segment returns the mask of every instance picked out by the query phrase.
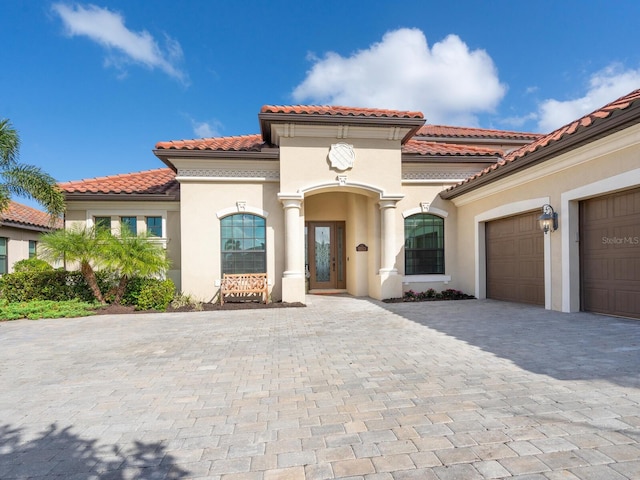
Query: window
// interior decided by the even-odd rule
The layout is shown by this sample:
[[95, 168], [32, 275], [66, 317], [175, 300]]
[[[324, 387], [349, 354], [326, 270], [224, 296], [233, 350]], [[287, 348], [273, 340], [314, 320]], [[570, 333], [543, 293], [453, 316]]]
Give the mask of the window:
[[250, 214], [234, 214], [221, 219], [222, 273], [266, 273], [266, 223], [264, 218]]
[[125, 217], [121, 217], [120, 219], [122, 228], [126, 226], [133, 235], [137, 235], [137, 217], [133, 216], [129, 216]]
[[33, 258], [36, 257], [37, 253], [37, 241], [33, 240], [29, 240], [29, 250], [28, 255], [29, 253], [29, 258]]
[[111, 217], [94, 217], [94, 221], [95, 229], [98, 230], [106, 230], [110, 232], [111, 230]]
[[8, 239], [4, 237], [0, 237], [0, 274], [4, 274], [8, 273], [8, 262], [7, 253], [8, 243]]
[[147, 231], [149, 235], [158, 237], [162, 237], [162, 217], [156, 216], [146, 217], [146, 225]]
[[405, 218], [405, 275], [432, 274], [444, 274], [444, 219], [435, 215], [429, 214], [418, 214]]

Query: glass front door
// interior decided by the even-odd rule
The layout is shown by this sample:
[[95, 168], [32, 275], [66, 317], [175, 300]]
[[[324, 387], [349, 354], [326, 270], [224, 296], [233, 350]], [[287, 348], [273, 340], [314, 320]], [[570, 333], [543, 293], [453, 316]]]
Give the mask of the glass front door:
[[308, 256], [310, 279], [310, 289], [346, 289], [345, 264], [345, 233], [344, 222], [309, 222], [307, 230]]

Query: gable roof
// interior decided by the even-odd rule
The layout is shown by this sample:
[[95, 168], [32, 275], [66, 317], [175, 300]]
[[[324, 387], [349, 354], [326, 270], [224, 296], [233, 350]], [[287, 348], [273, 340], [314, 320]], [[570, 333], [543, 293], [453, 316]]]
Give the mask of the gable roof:
[[287, 106], [265, 105], [261, 108], [260, 113], [274, 113], [285, 114], [308, 115], [321, 116], [344, 117], [367, 117], [390, 118], [407, 118], [424, 119], [422, 112], [416, 111], [409, 111], [369, 108], [350, 107], [344, 106], [312, 105], [299, 105]]
[[416, 137], [422, 137], [445, 138], [458, 139], [471, 138], [475, 139], [508, 140], [517, 140], [532, 141], [544, 136], [543, 134], [522, 132], [488, 129], [438, 125], [427, 124], [420, 128], [416, 134]]
[[462, 144], [458, 144], [435, 142], [423, 140], [408, 140], [403, 146], [402, 151], [403, 155], [408, 154], [412, 154], [422, 156], [428, 156], [439, 157], [444, 156], [449, 157], [453, 156], [476, 157], [502, 157], [503, 153], [502, 149], [475, 146]]
[[263, 139], [269, 143], [276, 143], [272, 138], [272, 125], [279, 124], [304, 124], [327, 125], [348, 125], [374, 127], [399, 127], [403, 129], [403, 143], [410, 139], [423, 124], [425, 120], [422, 112], [371, 108], [319, 105], [298, 105], [286, 106], [264, 105], [258, 115]]
[[589, 143], [640, 122], [640, 88], [608, 104], [603, 107], [561, 127], [550, 133], [506, 155], [503, 159], [441, 193], [440, 196], [445, 199], [451, 199], [491, 182], [495, 181], [503, 176], [552, 158], [570, 150]]
[[56, 218], [52, 224], [50, 215], [42, 211], [22, 204], [17, 202], [11, 201], [7, 210], [0, 212], [0, 225], [9, 227], [20, 228], [25, 228], [30, 230], [47, 231], [62, 228], [63, 222], [61, 218]]
[[179, 150], [197, 150], [220, 151], [260, 151], [264, 148], [269, 146], [263, 140], [261, 134], [255, 134], [251, 135], [207, 138], [198, 139], [158, 142], [155, 147], [158, 150], [164, 150], [168, 149]]
[[175, 172], [169, 168], [161, 168], [152, 170], [86, 179], [61, 183], [58, 184], [67, 198], [82, 199], [114, 199], [121, 200], [125, 197], [135, 197], [136, 199], [173, 201], [179, 199], [179, 184], [175, 177]]

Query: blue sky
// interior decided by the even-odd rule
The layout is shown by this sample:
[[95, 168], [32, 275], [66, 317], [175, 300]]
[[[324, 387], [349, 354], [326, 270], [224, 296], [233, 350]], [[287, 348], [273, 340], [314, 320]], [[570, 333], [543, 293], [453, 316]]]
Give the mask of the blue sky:
[[640, 86], [640, 2], [634, 1], [409, 1], [283, 0], [257, 1], [156, 1], [51, 2], [26, 0], [0, 3], [1, 64], [0, 77], [0, 118], [9, 118], [21, 135], [20, 161], [40, 166], [60, 182], [164, 167], [151, 151], [157, 141], [259, 133], [258, 112], [264, 104], [327, 104], [423, 111], [429, 123], [547, 132]]

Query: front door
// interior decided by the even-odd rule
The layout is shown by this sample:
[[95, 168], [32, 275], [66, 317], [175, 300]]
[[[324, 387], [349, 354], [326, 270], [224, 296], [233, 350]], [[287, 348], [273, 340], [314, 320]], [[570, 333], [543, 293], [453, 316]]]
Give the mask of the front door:
[[309, 289], [346, 289], [345, 260], [345, 229], [344, 222], [309, 222], [307, 231], [308, 247], [308, 256], [310, 279]]

